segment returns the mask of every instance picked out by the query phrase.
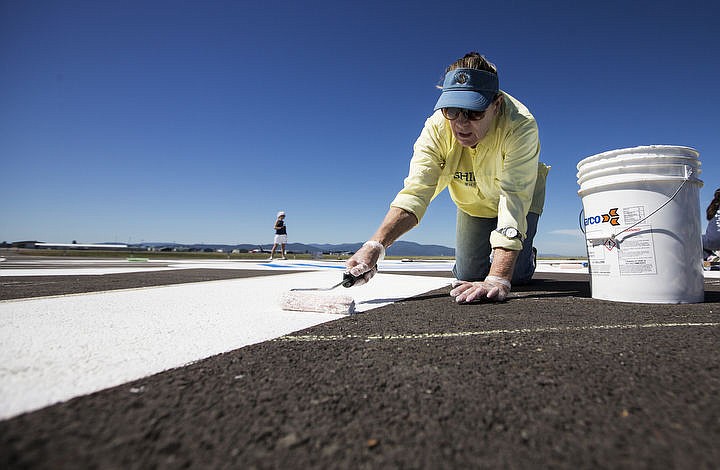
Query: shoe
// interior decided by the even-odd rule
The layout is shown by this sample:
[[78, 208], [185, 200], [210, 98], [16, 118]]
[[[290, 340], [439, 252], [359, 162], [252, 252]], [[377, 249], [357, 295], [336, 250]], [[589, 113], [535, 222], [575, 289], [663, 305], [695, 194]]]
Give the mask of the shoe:
[[283, 260], [287, 260], [288, 258], [283, 256], [281, 259]]
[[273, 257], [271, 257], [273, 256], [269, 257], [267, 261], [273, 261]]

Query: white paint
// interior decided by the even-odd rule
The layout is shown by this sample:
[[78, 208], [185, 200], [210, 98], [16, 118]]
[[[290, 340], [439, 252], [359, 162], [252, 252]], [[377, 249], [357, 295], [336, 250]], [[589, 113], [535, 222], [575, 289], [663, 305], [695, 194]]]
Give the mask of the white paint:
[[511, 334], [562, 333], [595, 330], [607, 330], [653, 328], [701, 327], [720, 327], [720, 322], [697, 322], [695, 323], [661, 323], [639, 324], [597, 325], [572, 327], [546, 327], [530, 328], [486, 330], [466, 332], [442, 333], [429, 333], [406, 335], [369, 335], [365, 336], [355, 335], [287, 335], [276, 339], [275, 341], [302, 342], [310, 342], [356, 340], [372, 341], [379, 340], [412, 340], [445, 339], [478, 336], [493, 336]]
[[[341, 315], [282, 311], [277, 303], [281, 294], [293, 287], [324, 287], [338, 283], [342, 271], [324, 270], [313, 272], [147, 288], [0, 302], [0, 420], [75, 397], [124, 383], [217, 354], [278, 337], [315, 325], [344, 317]], [[357, 311], [362, 312], [448, 285], [451, 279], [420, 276], [378, 274], [370, 284], [340, 291], [354, 296]]]
[[89, 244], [77, 243], [73, 244], [65, 243], [35, 243], [35, 247], [48, 248], [62, 248], [85, 249], [109, 249], [128, 248], [128, 244]]
[[[119, 274], [137, 272], [162, 271], [184, 269], [260, 270], [269, 270], [273, 271], [284, 270], [312, 271], [319, 270], [335, 270], [342, 271], [344, 267], [344, 261], [280, 260], [270, 262], [241, 260], [237, 261], [221, 260], [173, 260], [149, 259], [149, 262], [162, 263], [167, 263], [167, 266], [155, 266], [120, 260], [19, 260], [13, 261], [13, 267], [0, 269], [0, 277], [14, 277], [43, 275], [50, 276], [68, 276]], [[431, 261], [403, 262], [398, 260], [380, 262], [380, 270], [389, 272], [406, 271], [427, 271], [450, 272], [455, 261]], [[95, 267], [91, 266], [98, 263], [117, 265], [115, 266]], [[45, 267], [61, 264], [61, 268]], [[38, 271], [39, 265], [44, 267], [43, 271]]]
[[[272, 262], [212, 260], [170, 260], [168, 266], [151, 266], [129, 262], [125, 260], [107, 261], [103, 260], [102, 264], [117, 263], [118, 267], [92, 268], [92, 263], [98, 264], [98, 260], [69, 260], [59, 261], [50, 260], [44, 261], [23, 262], [28, 268], [0, 268], [0, 277], [15, 277], [44, 275], [51, 276], [71, 275], [75, 276], [88, 275], [100, 275], [139, 272], [163, 271], [183, 269], [266, 270], [296, 270], [301, 271], [328, 270], [342, 270], [343, 262], [329, 262], [290, 260], [276, 261]], [[386, 260], [380, 263], [380, 272], [418, 271], [435, 272], [451, 272], [454, 263], [452, 260], [402, 262], [398, 260]], [[564, 273], [589, 274], [587, 262], [576, 260], [538, 260], [536, 273]], [[78, 265], [72, 268], [46, 268], [39, 271], [36, 266], [49, 264]], [[704, 278], [720, 278], [720, 271], [703, 271]], [[149, 262], [160, 263], [164, 260], [156, 259]]]
[[15, 277], [38, 276], [72, 276], [95, 275], [122, 274], [140, 272], [163, 271], [176, 270], [176, 268], [164, 267], [127, 268], [119, 267], [110, 267], [108, 268], [81, 268], [59, 269], [52, 269], [54, 268], [40, 270], [31, 268], [27, 269], [4, 269], [0, 270], [0, 277]]

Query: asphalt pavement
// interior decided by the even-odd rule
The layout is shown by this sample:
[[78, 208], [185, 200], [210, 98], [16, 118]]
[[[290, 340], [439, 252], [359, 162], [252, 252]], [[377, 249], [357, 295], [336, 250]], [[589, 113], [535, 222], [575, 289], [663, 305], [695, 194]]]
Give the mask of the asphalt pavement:
[[[539, 272], [531, 285], [515, 288], [508, 301], [496, 304], [455, 305], [446, 286], [356, 315], [347, 316], [204, 359], [0, 421], [0, 467], [5, 468], [551, 468], [720, 469], [720, 287], [716, 278], [705, 279], [705, 303], [668, 305], [615, 302], [592, 299], [588, 274]], [[19, 298], [175, 284], [180, 286], [263, 275], [271, 283], [281, 271], [226, 269], [178, 269], [95, 275], [0, 276], [0, 298], [9, 306]], [[412, 275], [439, 275], [415, 270]]]

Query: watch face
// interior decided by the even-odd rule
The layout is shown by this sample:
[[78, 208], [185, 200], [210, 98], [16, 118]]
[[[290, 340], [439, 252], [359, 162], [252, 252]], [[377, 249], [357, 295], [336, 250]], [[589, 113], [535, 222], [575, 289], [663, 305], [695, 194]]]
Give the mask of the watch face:
[[518, 233], [518, 231], [514, 228], [507, 228], [505, 232], [506, 236], [510, 238], [514, 238], [517, 237]]

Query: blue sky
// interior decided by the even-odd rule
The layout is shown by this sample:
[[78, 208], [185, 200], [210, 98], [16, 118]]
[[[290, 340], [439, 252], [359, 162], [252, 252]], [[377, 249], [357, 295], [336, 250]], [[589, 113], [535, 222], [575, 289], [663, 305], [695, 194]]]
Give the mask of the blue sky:
[[[271, 243], [276, 211], [286, 210], [290, 242], [335, 243], [363, 241], [373, 234], [406, 175], [413, 144], [435, 102], [445, 67], [471, 49], [481, 52], [498, 66], [502, 88], [526, 104], [539, 122], [543, 161], [551, 165], [546, 203], [536, 242], [541, 253], [584, 254], [584, 244], [577, 220], [583, 204], [577, 194], [576, 165], [582, 158], [608, 150], [650, 144], [686, 145], [699, 149], [705, 185], [699, 196], [703, 211], [718, 184], [720, 146], [719, 123], [717, 2], [684, 1], [508, 1], [504, 2], [342, 1], [66, 1], [0, 0], [0, 241], [96, 242]], [[454, 246], [455, 208], [446, 193], [433, 203], [421, 224], [402, 239]]]

